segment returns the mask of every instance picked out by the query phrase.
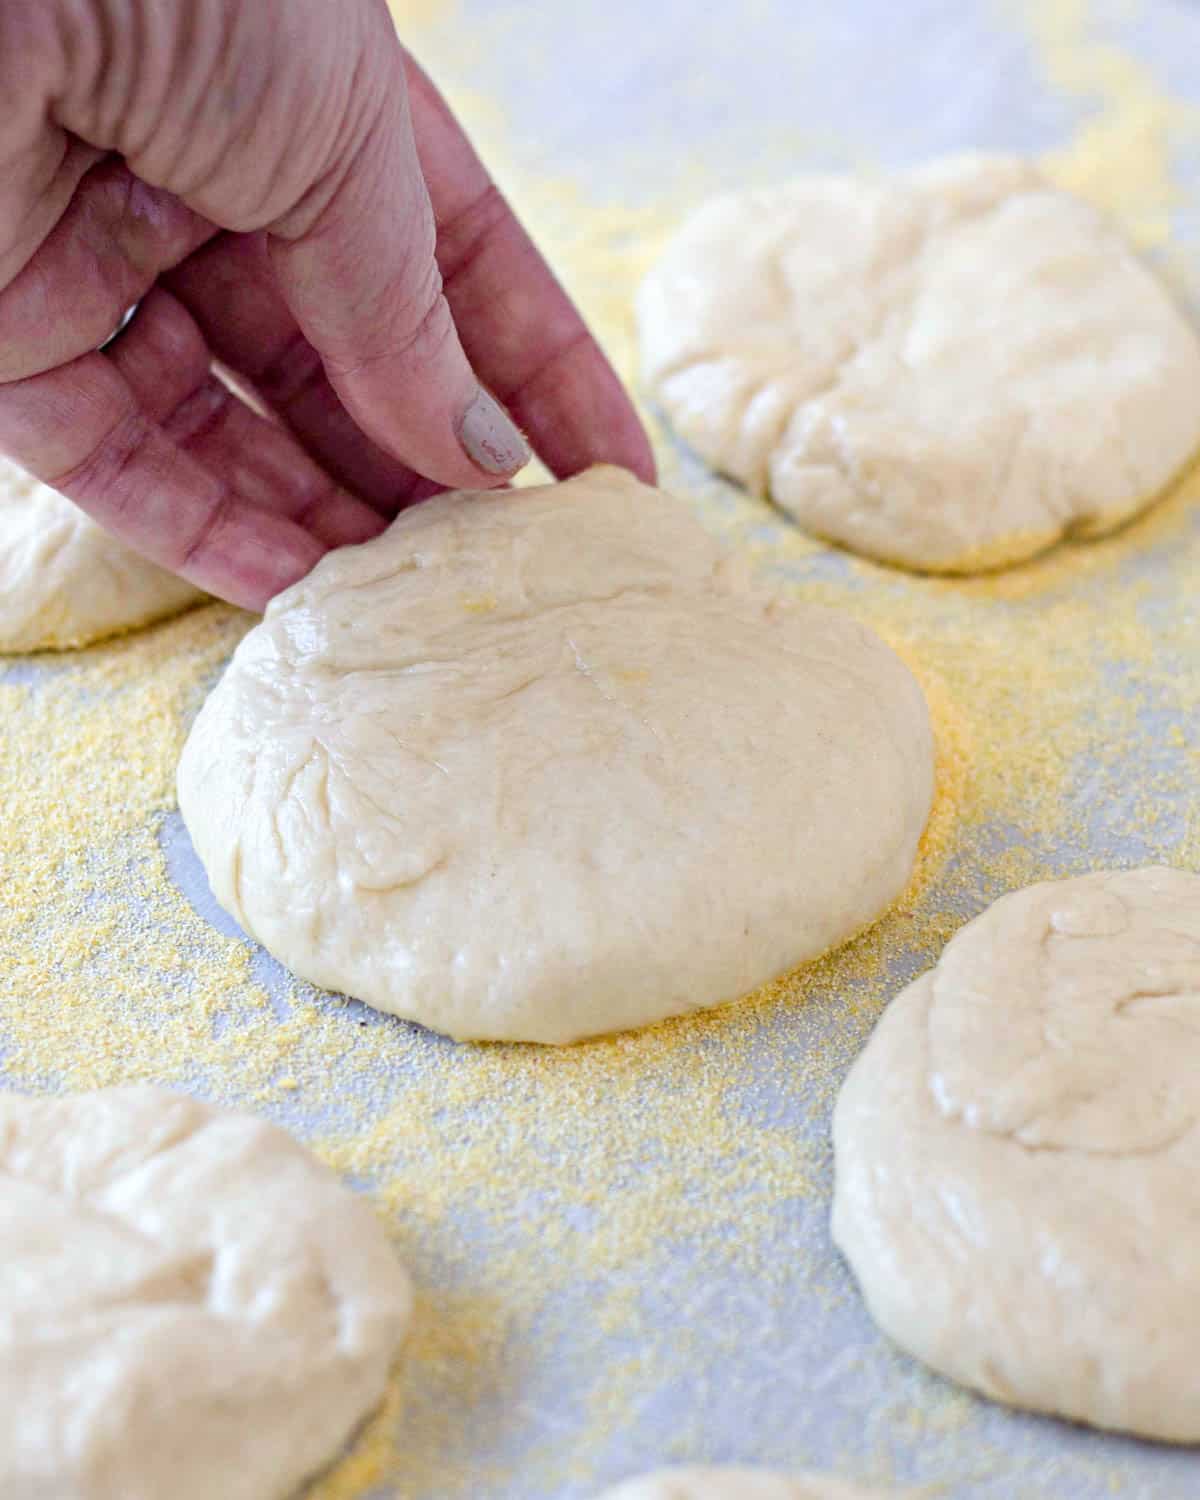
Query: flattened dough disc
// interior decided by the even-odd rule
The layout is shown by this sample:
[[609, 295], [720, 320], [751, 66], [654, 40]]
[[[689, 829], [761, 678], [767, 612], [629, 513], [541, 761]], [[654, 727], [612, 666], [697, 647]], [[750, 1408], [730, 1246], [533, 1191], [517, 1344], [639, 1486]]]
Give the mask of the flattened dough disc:
[[933, 775], [932, 737], [922, 692], [897, 656], [849, 616], [755, 593], [682, 504], [615, 469], [597, 469], [566, 484], [506, 494], [448, 494], [406, 511], [381, 539], [327, 556], [307, 579], [272, 602], [263, 623], [247, 636], [195, 724], [179, 768], [180, 807], [219, 902], [296, 974], [457, 1037], [561, 1042], [643, 1024], [734, 998], [847, 938], [881, 913], [906, 885], [929, 809]]
[[1031, 164], [1015, 158], [966, 156], [883, 179], [820, 177], [713, 200], [684, 224], [641, 289], [639, 308], [644, 374], [676, 429], [711, 466], [770, 496], [807, 530], [865, 555], [920, 570], [970, 572], [1017, 562], [1068, 536], [1107, 532], [1155, 500], [1200, 447], [1200, 341], [1159, 281], [1100, 212], [1050, 186]]
[[371, 1209], [285, 1133], [261, 1121], [152, 1088], [126, 1088], [45, 1100], [0, 1093], [0, 1493], [12, 1500], [215, 1500], [291, 1500], [300, 1482], [335, 1457], [344, 1441], [379, 1400], [410, 1315], [410, 1288]]
[[1000, 1401], [1167, 1441], [1200, 1441], [1200, 1247], [1200, 876], [1149, 867], [1035, 885], [1003, 898], [953, 938], [936, 967], [893, 1000], [842, 1089], [835, 1114], [836, 1187], [832, 1229], [882, 1330], [933, 1368]]

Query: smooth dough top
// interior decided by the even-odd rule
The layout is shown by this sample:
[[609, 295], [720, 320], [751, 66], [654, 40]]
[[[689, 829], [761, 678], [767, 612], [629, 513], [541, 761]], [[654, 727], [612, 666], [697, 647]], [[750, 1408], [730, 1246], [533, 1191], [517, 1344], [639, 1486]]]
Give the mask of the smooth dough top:
[[284, 1132], [247, 1116], [222, 1113], [190, 1099], [149, 1088], [128, 1088], [47, 1100], [0, 1093], [0, 1492], [9, 1500], [290, 1500], [301, 1481], [330, 1460], [379, 1399], [410, 1314], [410, 1288], [372, 1211]]
[[605, 467], [565, 484], [504, 494], [444, 495], [405, 512], [381, 539], [327, 556], [307, 579], [274, 600], [198, 716], [181, 761], [178, 794], [186, 823], [219, 902], [295, 973], [456, 1037], [561, 1042], [646, 1023], [734, 998], [852, 935], [899, 895], [910, 875], [932, 796], [932, 737], [923, 695], [907, 669], [871, 632], [845, 615], [756, 594], [682, 503]]
[[204, 597], [197, 589], [134, 553], [92, 521], [77, 506], [6, 459], [0, 457], [0, 653], [79, 647], [174, 614]]
[[689, 1468], [663, 1470], [629, 1481], [606, 1493], [600, 1500], [887, 1500], [882, 1491], [851, 1485], [824, 1475], [806, 1474], [783, 1476], [747, 1468]]
[[832, 1227], [879, 1325], [905, 1348], [945, 1374], [1002, 1401], [1163, 1440], [1200, 1441], [1200, 1240], [1200, 875], [1149, 867], [1036, 885], [1003, 898], [953, 938], [938, 965], [891, 1004], [844, 1086], [835, 1113], [836, 1188]]
[[1018, 561], [1067, 536], [1110, 529], [1156, 498], [1200, 446], [1200, 341], [1155, 276], [1097, 210], [1049, 186], [1030, 163], [1012, 158], [967, 155], [881, 180], [821, 176], [710, 201], [683, 226], [642, 288], [639, 306], [644, 373], [678, 431], [713, 466], [772, 498], [808, 530], [868, 556], [924, 570], [968, 572]]

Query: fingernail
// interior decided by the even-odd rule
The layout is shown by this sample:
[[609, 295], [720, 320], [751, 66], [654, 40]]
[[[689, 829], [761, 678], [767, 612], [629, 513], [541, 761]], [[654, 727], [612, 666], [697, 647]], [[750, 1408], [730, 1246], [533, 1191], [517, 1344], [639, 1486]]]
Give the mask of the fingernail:
[[482, 386], [463, 415], [458, 431], [460, 442], [471, 461], [490, 474], [507, 476], [515, 473], [529, 462], [532, 455], [530, 447], [503, 407]]

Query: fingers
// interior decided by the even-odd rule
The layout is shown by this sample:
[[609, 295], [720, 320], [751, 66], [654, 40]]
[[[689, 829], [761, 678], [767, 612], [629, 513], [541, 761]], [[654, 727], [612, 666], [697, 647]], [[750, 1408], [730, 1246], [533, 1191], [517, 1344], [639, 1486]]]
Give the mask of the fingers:
[[135, 549], [213, 593], [250, 609], [261, 609], [275, 593], [307, 574], [329, 546], [366, 539], [382, 527], [378, 514], [331, 483], [284, 429], [255, 415], [211, 377], [202, 338], [183, 308], [163, 291], [152, 293], [109, 357], [95, 353], [0, 390], [0, 449], [75, 501]]
[[214, 357], [246, 379], [329, 475], [389, 517], [429, 488], [426, 482], [363, 434], [332, 389], [319, 356], [300, 331], [277, 286], [263, 235], [224, 235], [210, 242], [162, 280], [192, 315]]
[[145, 294], [161, 271], [178, 262], [215, 233], [214, 228], [171, 195], [138, 181], [119, 160], [108, 159], [83, 176], [68, 207], [24, 268], [0, 292], [0, 382], [24, 379], [75, 359], [98, 346], [113, 332], [126, 308]]
[[[137, 92], [148, 73], [133, 53], [113, 75], [139, 85], [127, 101], [120, 89], [103, 91], [116, 112], [98, 135], [73, 125], [76, 135], [124, 150], [142, 177], [173, 189], [152, 188], [112, 157], [85, 173], [62, 217], [0, 293], [0, 446], [77, 500], [130, 544], [223, 596], [255, 607], [310, 568], [325, 546], [361, 539], [405, 501], [442, 486], [485, 488], [506, 483], [530, 454], [504, 403], [531, 425], [546, 460], [562, 474], [606, 458], [649, 476], [654, 469], [641, 429], [613, 373], [426, 79], [413, 72], [426, 181], [409, 113], [404, 57], [381, 6], [328, 9], [317, 1], [296, 7], [296, 33], [282, 40], [263, 12], [228, 2], [229, 16], [255, 21], [214, 52], [220, 81], [236, 81], [239, 55], [274, 57], [277, 65], [261, 89], [220, 95], [215, 141], [196, 131], [179, 89], [209, 100], [202, 71], [159, 100]], [[260, 389], [288, 426], [257, 418], [211, 377], [213, 350]], [[140, 317], [107, 358], [94, 354], [127, 307], [177, 266], [172, 282], [199, 321], [164, 291], [148, 295]], [[91, 99], [86, 68], [73, 108]], [[347, 493], [350, 484], [370, 496], [369, 507]], [[219, 224], [250, 234], [217, 238]], [[298, 122], [298, 99], [312, 105]]]
[[501, 405], [482, 388], [466, 356], [442, 289], [436, 261], [434, 218], [413, 141], [403, 85], [403, 53], [383, 15], [361, 78], [364, 132], [345, 154], [346, 165], [311, 223], [293, 214], [271, 237], [270, 248], [281, 291], [305, 338], [318, 350], [335, 391], [363, 432], [410, 468], [448, 487], [485, 487], [503, 483], [529, 460], [529, 448]]
[[0, 447], [45, 482], [69, 496], [135, 550], [211, 592], [250, 609], [261, 609], [269, 598], [310, 571], [325, 549], [296, 523], [240, 502], [236, 493], [185, 452], [141, 412], [126, 382], [103, 356], [94, 354], [9, 387], [0, 399]]
[[149, 294], [130, 328], [112, 348], [110, 359], [130, 386], [144, 413], [183, 449], [226, 480], [246, 502], [294, 521], [327, 547], [355, 544], [380, 534], [386, 523], [375, 510], [342, 488], [300, 447], [286, 428], [258, 416], [211, 374], [211, 353], [194, 321], [178, 301], [161, 289]]
[[537, 452], [555, 473], [565, 477], [599, 461], [618, 463], [652, 483], [656, 467], [645, 432], [616, 375], [570, 301], [489, 178], [475, 152], [432, 83], [410, 57], [408, 71], [413, 126], [437, 222], [437, 255], [447, 300], [474, 368], [528, 433]]

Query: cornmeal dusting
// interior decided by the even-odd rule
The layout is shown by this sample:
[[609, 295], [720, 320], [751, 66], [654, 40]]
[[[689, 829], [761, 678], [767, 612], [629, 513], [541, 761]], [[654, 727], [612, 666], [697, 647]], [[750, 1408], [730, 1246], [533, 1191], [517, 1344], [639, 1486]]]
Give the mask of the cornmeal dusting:
[[1088, 117], [1068, 145], [1047, 153], [1044, 163], [1051, 177], [1063, 187], [1087, 197], [1119, 218], [1136, 243], [1147, 249], [1162, 244], [1170, 233], [1171, 215], [1182, 199], [1171, 165], [1172, 140], [1194, 133], [1200, 124], [1200, 111], [1165, 92], [1151, 68], [1111, 41], [1092, 35], [1088, 0], [1018, 0], [1046, 80], [1056, 91], [1082, 99], [1089, 107]]
[[[965, 581], [908, 577], [811, 543], [768, 506], [703, 473], [655, 428], [665, 485], [693, 498], [705, 524], [745, 550], [782, 593], [850, 609], [900, 650], [926, 687], [938, 734], [938, 797], [910, 891], [883, 920], [840, 951], [725, 1010], [566, 1049], [452, 1044], [294, 981], [226, 924], [216, 928], [183, 891], [199, 888], [174, 806], [173, 772], [189, 720], [250, 618], [215, 604], [141, 634], [69, 656], [0, 660], [0, 996], [0, 1056], [12, 1087], [40, 1092], [150, 1079], [263, 1113], [293, 1130], [374, 1199], [420, 1288], [415, 1328], [386, 1402], [342, 1463], [313, 1485], [309, 1500], [584, 1499], [624, 1473], [674, 1459], [825, 1465], [862, 1480], [918, 1482], [974, 1495], [1183, 1497], [1191, 1480], [1172, 1455], [1124, 1458], [1068, 1432], [1051, 1469], [1037, 1466], [1022, 1422], [950, 1389], [881, 1346], [827, 1242], [828, 1116], [839, 1083], [887, 999], [931, 961], [960, 923], [1009, 887], [1106, 863], [1197, 866], [1200, 681], [1195, 614], [1200, 592], [1199, 480], [1194, 478], [1118, 536], [1057, 551], [1005, 574]], [[1123, 211], [1144, 244], [1162, 245], [1176, 196], [1167, 145], [1178, 114], [1143, 65], [1092, 39], [1080, 4], [1029, 7], [1030, 41], [1053, 86], [1101, 101], [1050, 163], [1057, 175]], [[594, 205], [581, 183], [532, 178], [509, 162], [504, 183], [628, 379], [635, 377], [630, 295], [695, 183], [698, 169], [681, 167], [679, 204]], [[408, 37], [453, 51], [450, 9], [425, 0], [404, 15]], [[489, 160], [506, 155], [494, 106], [464, 100]]]

